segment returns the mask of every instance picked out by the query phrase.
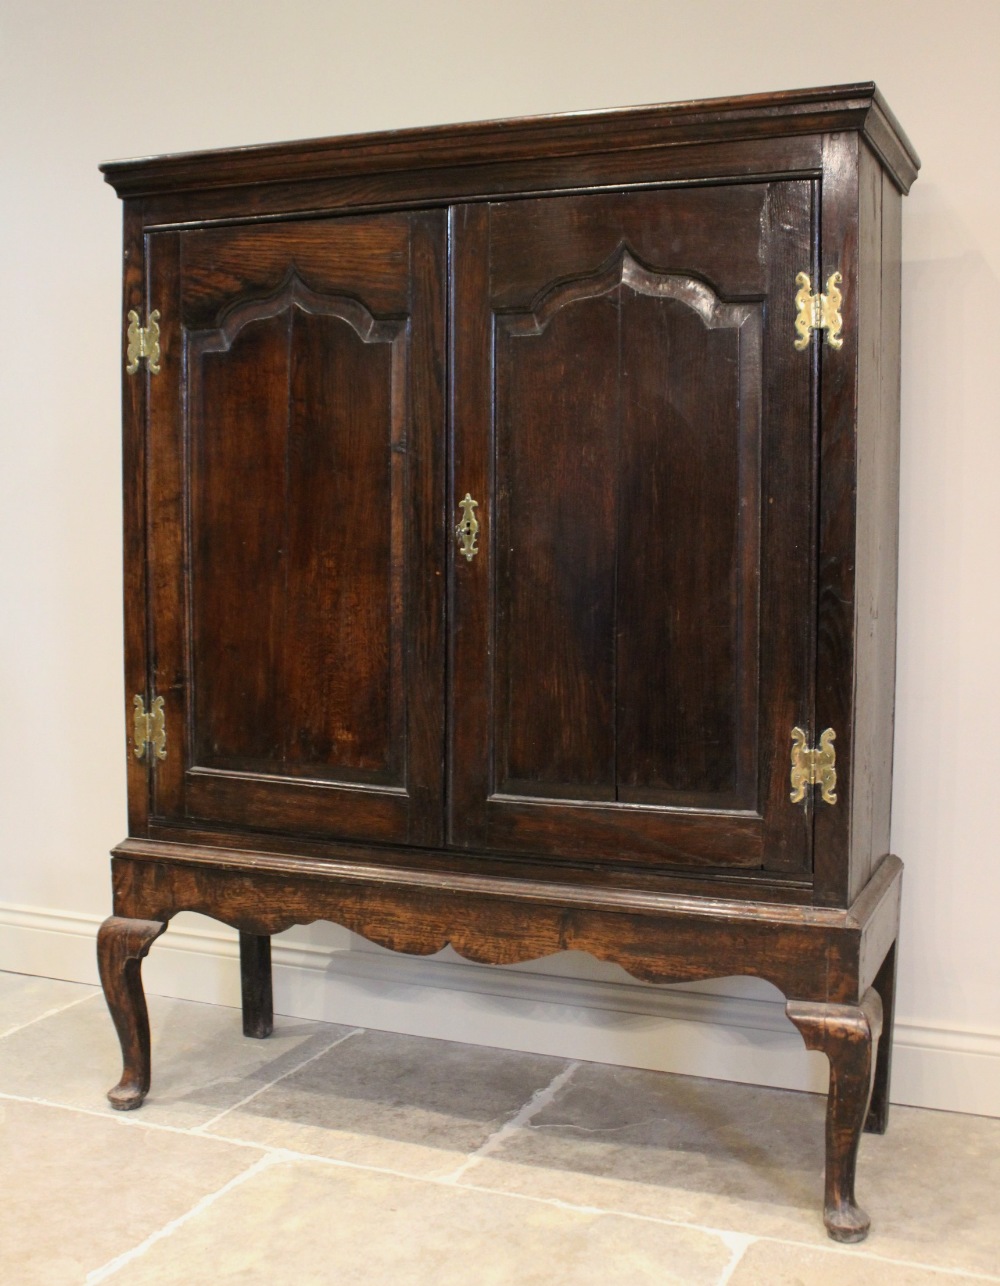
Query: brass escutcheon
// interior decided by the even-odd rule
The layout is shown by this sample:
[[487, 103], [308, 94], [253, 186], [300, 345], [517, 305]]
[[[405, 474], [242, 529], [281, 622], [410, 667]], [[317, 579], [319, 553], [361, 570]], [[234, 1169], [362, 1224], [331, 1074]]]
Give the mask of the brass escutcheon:
[[454, 530], [460, 546], [459, 552], [469, 563], [478, 552], [476, 541], [480, 525], [473, 512], [479, 505], [468, 492], [458, 506], [462, 511], [462, 519]]

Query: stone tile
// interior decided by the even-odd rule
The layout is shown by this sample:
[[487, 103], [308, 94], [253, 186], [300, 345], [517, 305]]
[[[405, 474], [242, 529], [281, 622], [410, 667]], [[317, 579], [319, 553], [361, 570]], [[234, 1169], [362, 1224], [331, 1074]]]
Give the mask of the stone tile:
[[729, 1279], [729, 1286], [956, 1286], [960, 1283], [980, 1283], [985, 1279], [964, 1274], [944, 1274], [940, 1271], [878, 1260], [855, 1249], [843, 1251], [814, 1249], [786, 1243], [758, 1241], [749, 1246]]
[[707, 1233], [622, 1216], [582, 1211], [397, 1176], [308, 1162], [276, 1164], [235, 1187], [113, 1275], [115, 1286], [184, 1284], [205, 1280], [205, 1266], [210, 1263], [212, 1283], [267, 1282], [269, 1286], [369, 1286], [373, 1283], [402, 1283], [411, 1286], [599, 1286], [618, 1281], [633, 1286], [694, 1286], [717, 1282], [732, 1256], [722, 1239]]
[[[274, 1035], [263, 1041], [243, 1037], [239, 1009], [154, 997], [148, 998], [152, 1036], [152, 1091], [140, 1111], [142, 1120], [185, 1128], [201, 1125], [344, 1035], [351, 1029], [287, 1018], [277, 1018]], [[100, 992], [91, 1000], [21, 1029], [0, 1041], [0, 1092], [36, 1098], [63, 1105], [112, 1112], [105, 1095], [121, 1073], [121, 1058], [116, 1033]]]
[[223, 1136], [420, 1175], [443, 1175], [453, 1170], [567, 1065], [561, 1059], [368, 1030], [349, 1039], [223, 1118], [213, 1129]]
[[[527, 1127], [509, 1133], [488, 1156], [474, 1163], [461, 1182], [502, 1191], [516, 1191], [761, 1236], [829, 1245], [821, 1217], [825, 1102], [820, 1096], [585, 1064]], [[994, 1273], [1000, 1272], [1000, 1237], [993, 1198], [1000, 1185], [1000, 1120], [894, 1107], [887, 1136], [863, 1136], [858, 1167], [857, 1197], [873, 1218], [865, 1250], [884, 1257], [960, 1271]]]
[[88, 985], [0, 971], [0, 1038], [12, 1029], [34, 1021], [85, 997], [99, 995], [99, 989]]
[[1000, 1119], [918, 1109], [893, 1107], [887, 1133], [883, 1138], [867, 1136], [862, 1145], [858, 1190], [873, 1219], [873, 1232], [865, 1246], [878, 1254], [965, 1271], [992, 1274], [1000, 1281], [1000, 1222], [995, 1197], [1000, 1188]]
[[78, 1286], [90, 1272], [130, 1249], [255, 1163], [260, 1155], [255, 1150], [228, 1145], [214, 1139], [194, 1137], [41, 1105], [0, 1099], [0, 1243], [4, 1286]]
[[592, 1064], [580, 1066], [559, 1094], [524, 1127], [508, 1134], [491, 1153], [468, 1170], [464, 1182], [579, 1202], [652, 1217], [778, 1235], [808, 1228], [818, 1217], [821, 1183], [824, 1104], [818, 1097], [764, 1090], [749, 1086]]

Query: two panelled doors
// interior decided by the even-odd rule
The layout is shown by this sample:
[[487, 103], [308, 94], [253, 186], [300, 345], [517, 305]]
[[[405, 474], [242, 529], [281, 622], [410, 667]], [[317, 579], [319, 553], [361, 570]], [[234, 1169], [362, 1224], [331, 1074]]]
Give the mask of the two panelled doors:
[[[165, 698], [169, 755], [150, 770], [153, 817], [184, 825], [504, 852], [653, 868], [804, 870], [810, 863], [810, 811], [788, 801], [790, 728], [810, 725], [814, 662], [814, 359], [794, 349], [794, 275], [813, 270], [813, 184], [803, 180], [568, 195], [433, 210], [152, 232], [146, 237], [148, 306], [161, 310], [161, 370], [147, 381], [147, 572], [150, 690]], [[464, 497], [479, 526], [474, 551], [455, 538]]]

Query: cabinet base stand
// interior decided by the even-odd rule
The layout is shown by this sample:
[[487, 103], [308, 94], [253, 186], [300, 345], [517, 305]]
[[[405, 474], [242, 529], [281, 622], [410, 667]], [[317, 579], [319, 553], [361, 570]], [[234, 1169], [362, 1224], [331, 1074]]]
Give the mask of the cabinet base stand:
[[886, 858], [853, 906], [846, 910], [720, 899], [711, 903], [685, 895], [530, 881], [510, 877], [405, 868], [386, 864], [309, 859], [292, 855], [238, 852], [131, 838], [114, 851], [115, 914], [103, 924], [97, 938], [101, 980], [122, 1046], [124, 1073], [108, 1097], [122, 1111], [140, 1106], [150, 1086], [150, 1032], [140, 973], [141, 961], [174, 914], [185, 909], [210, 915], [239, 929], [244, 1033], [263, 1038], [272, 1028], [270, 934], [322, 918], [343, 925], [384, 946], [417, 955], [435, 954], [448, 944], [477, 963], [508, 964], [577, 949], [619, 964], [636, 977], [659, 984], [742, 974], [763, 977], [789, 996], [785, 1010], [809, 1048], [824, 1052], [831, 1063], [826, 1135], [825, 1221], [831, 1238], [847, 1242], [864, 1239], [870, 1223], [853, 1196], [861, 1129], [885, 1129], [891, 1038], [892, 991], [902, 866], [896, 857]]

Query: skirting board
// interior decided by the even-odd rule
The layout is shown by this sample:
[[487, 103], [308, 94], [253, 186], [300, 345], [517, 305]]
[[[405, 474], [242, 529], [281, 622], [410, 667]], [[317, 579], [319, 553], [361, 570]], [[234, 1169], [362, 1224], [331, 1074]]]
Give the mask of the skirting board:
[[[779, 993], [759, 983], [733, 980], [708, 986], [654, 987], [629, 980], [590, 976], [593, 963], [565, 956], [531, 965], [499, 969], [470, 964], [447, 952], [432, 958], [403, 957], [359, 943], [343, 930], [330, 929], [327, 943], [310, 941], [310, 930], [295, 931], [272, 940], [275, 1004], [277, 1014], [614, 1064], [817, 1092], [826, 1091], [827, 1066], [823, 1055], [807, 1051], [786, 1018]], [[896, 1018], [892, 1102], [1000, 1117], [1000, 1034], [928, 1026]], [[236, 1007], [239, 1003], [238, 945], [235, 931], [199, 917], [181, 916], [154, 946], [143, 967], [147, 992]], [[0, 969], [96, 984], [95, 938], [100, 917], [0, 903]]]

